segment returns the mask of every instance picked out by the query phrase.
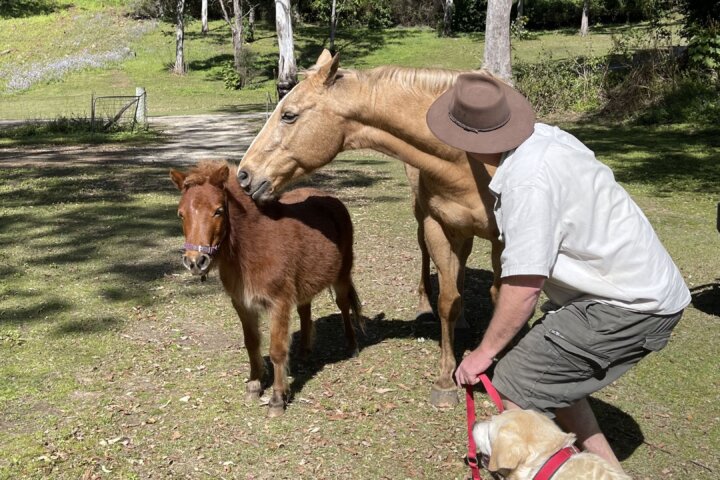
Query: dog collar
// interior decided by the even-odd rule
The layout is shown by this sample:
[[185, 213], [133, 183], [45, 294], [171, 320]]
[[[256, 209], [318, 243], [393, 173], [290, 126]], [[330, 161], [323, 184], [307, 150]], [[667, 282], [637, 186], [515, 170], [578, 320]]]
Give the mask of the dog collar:
[[563, 464], [579, 451], [575, 446], [569, 446], [558, 451], [547, 460], [533, 478], [533, 480], [550, 480], [560, 468]]

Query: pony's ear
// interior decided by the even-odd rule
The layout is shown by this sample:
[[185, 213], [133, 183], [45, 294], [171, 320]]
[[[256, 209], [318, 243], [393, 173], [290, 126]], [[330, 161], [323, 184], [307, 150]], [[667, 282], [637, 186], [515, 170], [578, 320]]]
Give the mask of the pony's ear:
[[526, 442], [516, 430], [512, 428], [501, 428], [497, 432], [491, 444], [491, 455], [488, 462], [488, 471], [501, 473], [504, 476], [518, 468], [524, 461], [529, 453]]
[[329, 51], [324, 50], [313, 69], [316, 72], [312, 78], [318, 85], [329, 86], [335, 82], [339, 65], [339, 53], [331, 57]]
[[170, 169], [170, 175], [171, 179], [178, 189], [178, 190], [182, 191], [184, 187], [184, 182], [187, 174], [174, 169]]
[[209, 179], [209, 183], [215, 186], [222, 186], [228, 178], [229, 174], [229, 166], [226, 164], [224, 164], [216, 170], [210, 175]]

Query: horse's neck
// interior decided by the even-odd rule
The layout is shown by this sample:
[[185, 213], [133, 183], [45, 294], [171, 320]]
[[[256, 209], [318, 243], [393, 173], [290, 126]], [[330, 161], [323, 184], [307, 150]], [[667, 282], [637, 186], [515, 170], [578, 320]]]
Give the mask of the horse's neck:
[[433, 135], [427, 126], [425, 118], [427, 110], [434, 99], [432, 94], [421, 94], [393, 85], [371, 87], [360, 80], [350, 87], [354, 92], [346, 97], [362, 103], [362, 108], [353, 109], [353, 129], [346, 138], [346, 149], [369, 148], [383, 152], [428, 173], [435, 171], [439, 173], [449, 167], [448, 163], [462, 162], [466, 158], [464, 153], [443, 143]]

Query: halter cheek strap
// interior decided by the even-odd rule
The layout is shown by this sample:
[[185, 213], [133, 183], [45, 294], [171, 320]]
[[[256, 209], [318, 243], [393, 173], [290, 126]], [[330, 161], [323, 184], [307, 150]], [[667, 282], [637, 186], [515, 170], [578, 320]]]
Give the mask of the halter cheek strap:
[[220, 248], [220, 244], [209, 246], [201, 245], [197, 245], [189, 243], [184, 243], [184, 249], [186, 250], [195, 251], [212, 256], [218, 252]]

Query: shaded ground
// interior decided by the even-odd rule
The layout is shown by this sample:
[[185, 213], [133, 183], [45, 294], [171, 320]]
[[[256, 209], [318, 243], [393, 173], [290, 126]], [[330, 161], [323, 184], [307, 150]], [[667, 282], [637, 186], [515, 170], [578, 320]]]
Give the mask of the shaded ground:
[[35, 165], [63, 165], [93, 163], [115, 163], [119, 162], [191, 164], [201, 159], [227, 159], [234, 162], [238, 162], [265, 121], [265, 113], [226, 113], [228, 114], [155, 117], [150, 118], [150, 126], [163, 134], [164, 141], [151, 146], [105, 145], [97, 145], [51, 146], [0, 148], [0, 165], [17, 167]]

